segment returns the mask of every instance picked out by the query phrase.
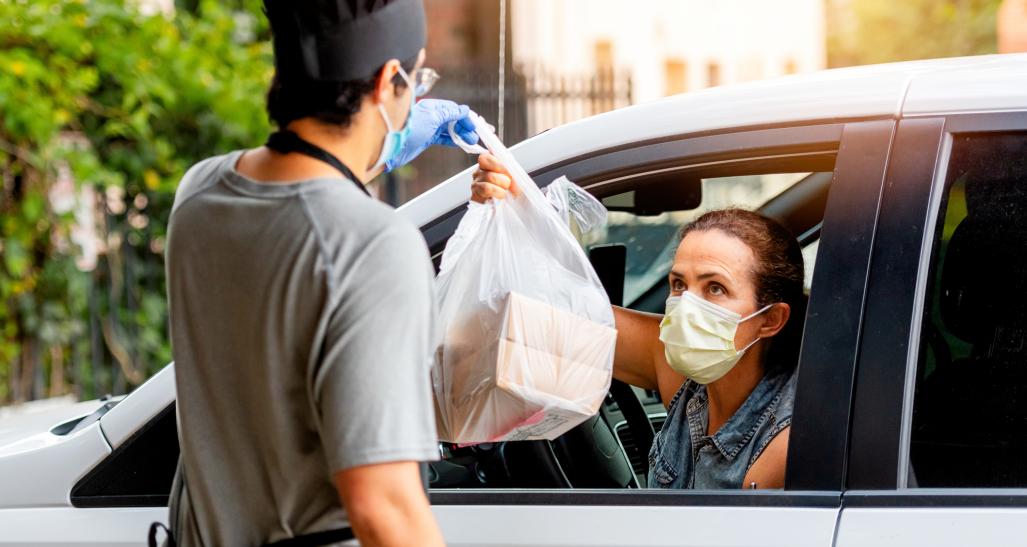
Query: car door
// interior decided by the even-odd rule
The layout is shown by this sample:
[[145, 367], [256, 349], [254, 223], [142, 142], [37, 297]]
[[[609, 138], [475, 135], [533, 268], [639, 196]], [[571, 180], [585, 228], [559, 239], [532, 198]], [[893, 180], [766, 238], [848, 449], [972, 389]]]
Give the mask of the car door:
[[[533, 172], [535, 179], [545, 185], [564, 173], [603, 197], [625, 192], [653, 177], [678, 172], [725, 180], [762, 173], [830, 172], [832, 176], [821, 222], [813, 222], [802, 236], [816, 242], [816, 260], [799, 369], [799, 385], [791, 437], [785, 490], [773, 491], [660, 491], [636, 489], [433, 489], [430, 499], [449, 545], [819, 545], [831, 545], [841, 501], [847, 450], [850, 401], [863, 298], [886, 157], [894, 126], [892, 119], [743, 130], [645, 143], [589, 155]], [[51, 529], [54, 540], [63, 544], [137, 544], [150, 521], [166, 521], [168, 482], [177, 450], [173, 410], [163, 394], [141, 407], [130, 405], [106, 419], [115, 445], [112, 454], [89, 471], [69, 493], [73, 507], [26, 511], [22, 517], [38, 523], [32, 529]], [[422, 228], [436, 259], [460, 218], [461, 206]], [[777, 198], [763, 205], [765, 213], [773, 215], [785, 205]], [[126, 420], [131, 414], [153, 415], [150, 419]], [[129, 422], [146, 425], [131, 429]]]
[[1027, 185], [1027, 111], [910, 116], [900, 122], [891, 156], [872, 259], [857, 377], [847, 482], [837, 540], [838, 546], [959, 545], [1027, 545], [1027, 375]]
[[[29, 472], [12, 480], [37, 489], [33, 496], [16, 496], [23, 504], [0, 507], [0, 546], [44, 545], [135, 546], [144, 544], [150, 522], [167, 522], [167, 503], [179, 451], [175, 414], [174, 365], [168, 365], [129, 395], [97, 404], [99, 409], [82, 419], [76, 418], [51, 429], [52, 440], [41, 439], [23, 457], [36, 459]], [[8, 477], [0, 477], [0, 491], [7, 483]]]
[[[820, 236], [799, 366], [798, 392], [790, 442], [786, 487], [778, 491], [744, 490], [661, 491], [640, 489], [432, 489], [431, 501], [449, 545], [573, 545], [578, 546], [647, 545], [832, 545], [840, 505], [846, 459], [850, 402], [864, 292], [887, 153], [895, 122], [888, 120], [759, 129], [668, 140], [594, 154], [533, 172], [534, 179], [543, 185], [564, 174], [601, 197], [620, 195], [656, 176], [665, 181], [667, 173], [699, 173], [704, 180], [767, 173], [834, 171], [822, 222], [809, 227]], [[462, 212], [458, 208], [425, 228], [426, 240], [437, 257]]]

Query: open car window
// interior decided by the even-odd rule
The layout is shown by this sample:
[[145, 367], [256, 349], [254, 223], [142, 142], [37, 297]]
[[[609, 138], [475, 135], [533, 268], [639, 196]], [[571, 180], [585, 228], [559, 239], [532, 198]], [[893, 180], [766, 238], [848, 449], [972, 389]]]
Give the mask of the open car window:
[[[702, 201], [698, 208], [686, 211], [663, 212], [657, 215], [641, 215], [630, 212], [614, 210], [608, 211], [608, 225], [578, 237], [585, 248], [608, 244], [622, 244], [626, 246], [627, 258], [624, 291], [625, 307], [656, 313], [662, 311], [662, 300], [647, 297], [654, 287], [662, 285], [671, 266], [678, 242], [678, 235], [682, 227], [705, 212], [730, 207], [736, 207], [757, 210], [795, 185], [815, 175], [821, 176], [829, 173], [778, 173], [702, 178]], [[805, 290], [809, 291], [817, 247], [816, 235], [802, 244], [806, 269]], [[630, 202], [634, 194], [632, 190], [603, 198], [603, 203], [614, 207]]]
[[[653, 313], [663, 313], [668, 290], [666, 276], [673, 262], [682, 226], [708, 211], [732, 207], [755, 210], [782, 223], [800, 241], [807, 272], [805, 288], [809, 289], [829, 187], [832, 180], [831, 164], [819, 157], [812, 161], [794, 158], [741, 160], [731, 165], [718, 164], [712, 169], [688, 166], [663, 168], [627, 177], [587, 180], [583, 187], [601, 200], [608, 212], [608, 224], [576, 237], [586, 251], [621, 244], [625, 249], [623, 300], [625, 307]], [[443, 445], [443, 461], [432, 465], [433, 488], [640, 488], [647, 482], [649, 442], [639, 440], [613, 390], [597, 416], [555, 440], [488, 443], [472, 446]], [[667, 413], [657, 393], [631, 386], [640, 410], [647, 418], [654, 431], [660, 431]], [[619, 272], [598, 271], [601, 279], [619, 279]]]

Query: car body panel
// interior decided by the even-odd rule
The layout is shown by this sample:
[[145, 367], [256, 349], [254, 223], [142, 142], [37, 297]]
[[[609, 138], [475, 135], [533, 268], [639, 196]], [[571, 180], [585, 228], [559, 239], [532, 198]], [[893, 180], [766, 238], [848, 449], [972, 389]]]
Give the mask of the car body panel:
[[1027, 509], [1003, 508], [891, 508], [845, 508], [840, 519], [836, 547], [905, 547], [913, 545], [928, 545], [933, 547], [998, 546], [1027, 546]]
[[545, 546], [604, 547], [627, 546], [697, 546], [710, 547], [750, 545], [793, 547], [826, 547], [831, 545], [838, 508], [723, 507], [583, 506], [553, 506], [450, 505], [433, 508], [448, 544], [452, 547], [490, 546], [496, 547]]
[[0, 417], [0, 458], [2, 458], [7, 445], [20, 441], [28, 437], [48, 432], [55, 427], [67, 422], [86, 416], [94, 411], [104, 403], [99, 400], [89, 400], [80, 402], [51, 404], [40, 407], [21, 410], [14, 414]]
[[112, 448], [118, 447], [146, 422], [140, 423], [139, 416], [154, 416], [175, 401], [176, 393], [174, 377], [174, 364], [171, 363], [158, 372], [146, 382], [146, 396], [133, 396], [139, 391], [138, 389], [101, 417], [100, 424], [104, 434]]
[[[433, 510], [449, 546], [454, 547], [490, 546], [503, 547], [552, 545], [609, 547], [629, 545], [638, 546], [717, 546], [758, 545], [789, 547], [824, 547], [830, 545], [838, 510], [830, 508], [796, 508], [782, 511], [777, 508], [743, 507], [568, 507], [479, 505], [469, 506], [433, 506]], [[0, 547], [20, 545], [134, 546], [142, 544], [150, 522], [167, 522], [167, 508], [88, 509], [68, 508], [8, 509], [0, 511]], [[40, 541], [40, 530], [48, 530], [45, 540]]]
[[1027, 109], [1027, 54], [1013, 55], [999, 55], [968, 58], [972, 63], [958, 67], [949, 67], [915, 76], [912, 80], [903, 105], [902, 114], [906, 116], [935, 115], [941, 113], [1004, 111]]
[[[0, 455], [0, 476], [2, 480], [0, 491], [0, 507], [37, 507], [70, 506], [70, 491], [75, 482], [96, 464], [103, 460], [112, 451], [101, 433], [99, 423], [94, 423], [81, 430], [61, 437], [48, 432], [38, 433], [4, 447]], [[144, 421], [150, 417], [141, 416], [139, 420]]]
[[29, 545], [36, 547], [53, 547], [71, 545], [82, 547], [138, 547], [144, 545], [150, 522], [166, 522], [168, 511], [165, 507], [123, 508], [114, 511], [103, 509], [86, 509], [67, 507], [42, 508], [0, 510], [0, 547], [23, 547]]

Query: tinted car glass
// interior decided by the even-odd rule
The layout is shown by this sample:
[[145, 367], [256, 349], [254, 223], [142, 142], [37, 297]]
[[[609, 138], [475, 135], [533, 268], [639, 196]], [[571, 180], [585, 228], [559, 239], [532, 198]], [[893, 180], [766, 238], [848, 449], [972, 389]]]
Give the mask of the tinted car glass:
[[910, 451], [912, 470], [910, 485], [924, 487], [1027, 487], [1027, 467], [1022, 464], [1027, 448], [1027, 134], [959, 134], [953, 140], [926, 294], [915, 389]]
[[75, 485], [70, 496], [72, 504], [77, 507], [128, 507], [163, 506], [167, 503], [176, 469], [180, 451], [177, 433], [175, 405], [171, 404], [146, 423], [112, 453], [88, 473]]

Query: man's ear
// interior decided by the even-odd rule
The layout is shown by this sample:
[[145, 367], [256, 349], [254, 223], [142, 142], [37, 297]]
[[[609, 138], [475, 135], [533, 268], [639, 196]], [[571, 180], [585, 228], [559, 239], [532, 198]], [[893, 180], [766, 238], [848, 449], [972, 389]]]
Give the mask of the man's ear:
[[765, 321], [759, 332], [760, 338], [768, 338], [777, 334], [782, 330], [789, 320], [791, 309], [789, 304], [783, 302], [774, 304], [773, 306], [764, 312]]
[[382, 102], [391, 94], [395, 94], [394, 84], [392, 82], [394, 77], [398, 72], [401, 65], [399, 59], [389, 59], [383, 66], [375, 78], [375, 87], [372, 96], [374, 103], [378, 104]]

